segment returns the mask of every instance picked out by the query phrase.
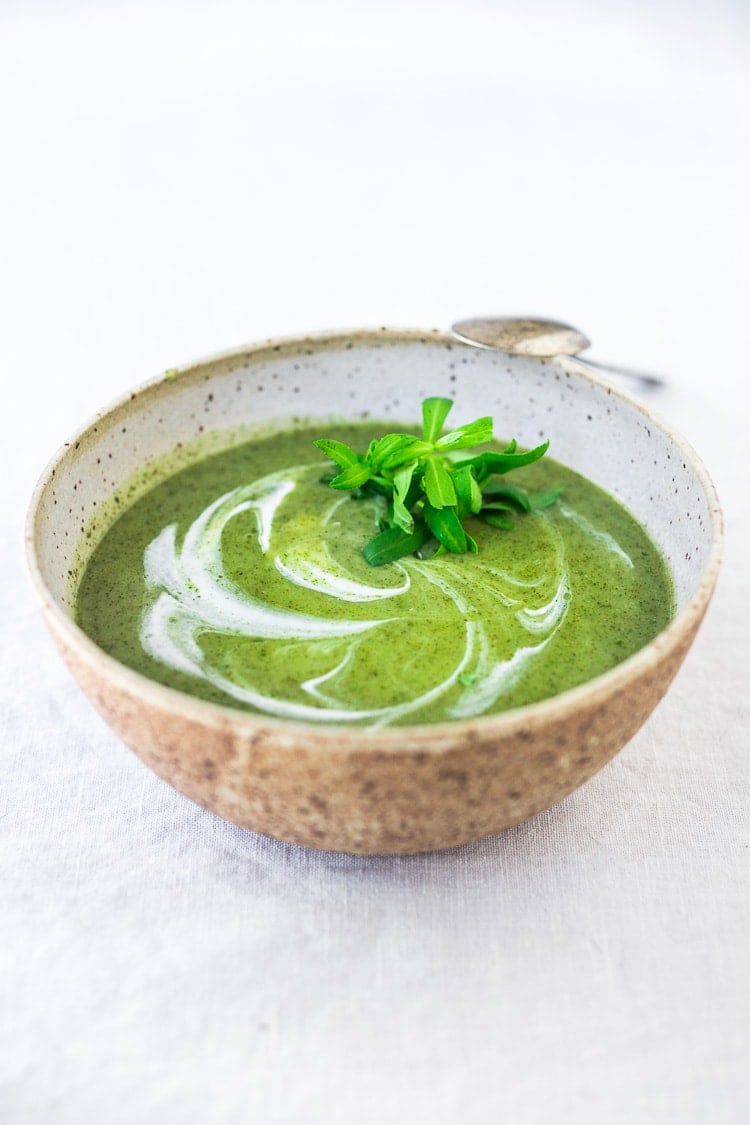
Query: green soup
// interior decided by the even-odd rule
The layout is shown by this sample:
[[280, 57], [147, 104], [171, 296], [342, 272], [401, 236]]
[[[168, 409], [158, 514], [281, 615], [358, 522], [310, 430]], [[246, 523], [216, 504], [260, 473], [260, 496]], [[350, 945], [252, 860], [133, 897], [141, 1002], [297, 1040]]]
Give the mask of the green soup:
[[[327, 464], [312, 444], [321, 431], [301, 429], [243, 444], [206, 458], [152, 488], [117, 519], [94, 550], [78, 591], [77, 621], [104, 651], [150, 678], [208, 700], [286, 719], [375, 726], [456, 720], [528, 704], [569, 689], [609, 669], [645, 645], [670, 621], [674, 591], [667, 565], [646, 532], [620, 504], [590, 482], [548, 458], [513, 473], [512, 481], [534, 490], [562, 486], [563, 494], [554, 507], [517, 517], [513, 531], [496, 530], [475, 519], [469, 527], [480, 548], [478, 555], [445, 555], [424, 561], [411, 557], [383, 567], [371, 568], [362, 557], [361, 546], [376, 532], [381, 514], [377, 500], [356, 500], [319, 482]], [[370, 424], [336, 427], [336, 437], [364, 449], [378, 428]]]

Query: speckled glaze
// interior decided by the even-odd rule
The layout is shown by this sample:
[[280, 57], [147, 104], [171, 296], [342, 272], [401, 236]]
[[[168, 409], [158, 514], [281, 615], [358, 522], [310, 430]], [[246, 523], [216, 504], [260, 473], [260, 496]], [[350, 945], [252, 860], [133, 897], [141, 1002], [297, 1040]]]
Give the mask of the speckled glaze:
[[[721, 515], [714, 487], [694, 452], [641, 404], [577, 368], [576, 359], [542, 360], [473, 347], [438, 332], [380, 329], [263, 342], [214, 357], [151, 381], [97, 416], [54, 459], [37, 486], [28, 516], [28, 561], [50, 631], [79, 684], [115, 731], [158, 775], [196, 802], [245, 827], [303, 845], [356, 853], [408, 853], [455, 845], [511, 826], [552, 805], [587, 780], [624, 746], [659, 702], [684, 658], [710, 601], [721, 554]], [[618, 667], [579, 688], [533, 706], [468, 721], [374, 731], [284, 722], [207, 703], [152, 682], [109, 658], [70, 619], [76, 584], [92, 548], [117, 511], [154, 480], [200, 453], [299, 419], [417, 418], [423, 396], [446, 394], [456, 400], [455, 418], [492, 413], [496, 431], [529, 446], [550, 435], [554, 456], [618, 496], [647, 527], [671, 564], [678, 600], [677, 617], [654, 641]]]

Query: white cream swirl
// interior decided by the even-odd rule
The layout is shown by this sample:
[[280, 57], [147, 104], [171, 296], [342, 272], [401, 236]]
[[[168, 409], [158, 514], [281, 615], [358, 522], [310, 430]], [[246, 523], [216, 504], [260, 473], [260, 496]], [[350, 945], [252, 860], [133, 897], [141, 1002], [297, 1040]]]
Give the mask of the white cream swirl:
[[[568, 613], [569, 581], [561, 535], [543, 513], [528, 518], [543, 520], [553, 565], [544, 572], [513, 574], [479, 556], [469, 561], [447, 555], [424, 563], [412, 557], [375, 572], [360, 562], [361, 574], [356, 574], [351, 550], [343, 549], [339, 508], [352, 502], [322, 489], [316, 511], [285, 515], [285, 506], [299, 485], [318, 477], [320, 465], [299, 465], [235, 489], [218, 498], [190, 526], [179, 544], [177, 524], [168, 525], [150, 544], [144, 553], [144, 577], [149, 599], [140, 625], [140, 640], [147, 653], [163, 665], [209, 683], [230, 698], [277, 717], [308, 721], [384, 725], [401, 722], [409, 716], [459, 718], [480, 714], [493, 707], [555, 635]], [[446, 614], [461, 639], [454, 659], [431, 675], [431, 641], [407, 596], [418, 584], [423, 594], [432, 587], [428, 601], [439, 627]], [[373, 703], [361, 686], [388, 658], [396, 632], [412, 630], [414, 655], [392, 675], [393, 689]], [[228, 573], [222, 541], [226, 527], [243, 513], [253, 513], [246, 541], [250, 579], [242, 584]], [[373, 502], [361, 501], [357, 518], [376, 521], [378, 512]], [[473, 603], [478, 593], [496, 612], [479, 616]], [[404, 682], [416, 674], [418, 689], [404, 698]], [[503, 655], [498, 639], [504, 632], [516, 639]], [[319, 607], [315, 614], [293, 608], [301, 600]]]

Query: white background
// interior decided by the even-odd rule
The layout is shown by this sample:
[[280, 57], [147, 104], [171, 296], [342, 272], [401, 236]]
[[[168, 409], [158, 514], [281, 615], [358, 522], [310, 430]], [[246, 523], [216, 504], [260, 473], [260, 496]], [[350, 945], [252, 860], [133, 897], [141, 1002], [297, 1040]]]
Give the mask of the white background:
[[[4, 412], [0, 501], [3, 644], [0, 683], [0, 1119], [7, 1125], [102, 1123], [367, 1123], [738, 1123], [750, 1120], [748, 608], [748, 326], [750, 227], [750, 15], [742, 3], [524, 3], [45, 3], [0, 1], [0, 366]], [[29, 493], [47, 458], [85, 417], [131, 385], [179, 362], [266, 335], [369, 324], [437, 326], [485, 312], [546, 314], [574, 322], [594, 339], [596, 356], [653, 368], [670, 380], [653, 405], [697, 446], [719, 486], [729, 531], [725, 567], [709, 618], [667, 700], [618, 759], [563, 804], [507, 834], [461, 849], [419, 857], [354, 859], [281, 845], [226, 824], [173, 793], [119, 744], [76, 689], [47, 639], [23, 568], [20, 531]]]

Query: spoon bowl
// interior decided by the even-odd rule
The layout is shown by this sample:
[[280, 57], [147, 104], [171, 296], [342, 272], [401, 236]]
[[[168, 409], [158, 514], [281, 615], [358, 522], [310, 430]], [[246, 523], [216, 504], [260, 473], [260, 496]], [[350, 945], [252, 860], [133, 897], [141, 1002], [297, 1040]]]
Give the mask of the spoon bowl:
[[[499, 317], [482, 317], [462, 320], [453, 324], [452, 331], [463, 342], [477, 346], [492, 348], [511, 354], [553, 358], [558, 357], [576, 357], [590, 346], [590, 341], [578, 330], [562, 322], [543, 318]], [[664, 385], [664, 380], [656, 375], [616, 364], [577, 358], [578, 369], [628, 379], [648, 388], [657, 388]]]
[[482, 317], [460, 320], [451, 327], [458, 338], [469, 344], [476, 344], [513, 354], [541, 357], [552, 357], [558, 355], [576, 355], [590, 346], [590, 342], [581, 332], [569, 325], [551, 319], [508, 317]]

